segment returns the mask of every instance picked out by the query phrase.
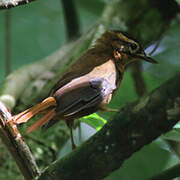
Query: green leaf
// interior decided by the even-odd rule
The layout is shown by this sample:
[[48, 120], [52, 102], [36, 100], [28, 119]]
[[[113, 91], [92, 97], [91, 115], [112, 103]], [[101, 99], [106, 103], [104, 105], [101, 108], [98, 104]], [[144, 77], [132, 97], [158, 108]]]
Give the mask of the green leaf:
[[173, 130], [169, 132], [162, 136], [163, 139], [176, 141], [179, 142], [180, 142], [180, 133], [179, 129], [173, 129]]
[[95, 113], [93, 114], [91, 114], [91, 115], [80, 118], [80, 121], [85, 123], [92, 127], [93, 128], [97, 129], [95, 130], [100, 130], [104, 125], [104, 123], [105, 125], [107, 121], [103, 118], [97, 114]]
[[180, 131], [180, 122], [179, 122], [172, 128], [177, 129], [179, 129]]

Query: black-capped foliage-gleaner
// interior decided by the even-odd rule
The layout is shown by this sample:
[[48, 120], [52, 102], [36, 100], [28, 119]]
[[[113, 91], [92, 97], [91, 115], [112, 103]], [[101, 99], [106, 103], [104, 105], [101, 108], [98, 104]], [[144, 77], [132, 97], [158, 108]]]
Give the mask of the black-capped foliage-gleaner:
[[134, 61], [137, 61], [142, 59], [148, 62], [152, 63], [156, 63], [156, 61], [146, 55], [140, 44], [134, 40], [130, 38], [123, 32], [110, 30], [104, 33], [96, 42], [95, 46], [87, 50], [75, 63], [70, 66], [67, 70], [60, 78], [56, 85], [51, 89], [50, 97], [46, 98], [43, 102], [32, 107], [17, 115], [13, 116], [12, 120], [17, 124], [20, 124], [26, 122], [33, 116], [42, 112], [43, 116], [28, 129], [28, 132], [34, 131], [39, 127], [47, 123], [50, 124], [54, 124], [60, 120], [64, 120], [67, 124], [71, 131], [72, 148], [76, 147], [75, 146], [73, 141], [72, 130], [72, 124], [75, 119], [88, 115], [95, 112], [99, 110], [106, 111], [112, 111], [112, 109], [107, 108], [107, 106], [111, 100], [114, 93], [119, 87], [123, 77], [126, 65]]

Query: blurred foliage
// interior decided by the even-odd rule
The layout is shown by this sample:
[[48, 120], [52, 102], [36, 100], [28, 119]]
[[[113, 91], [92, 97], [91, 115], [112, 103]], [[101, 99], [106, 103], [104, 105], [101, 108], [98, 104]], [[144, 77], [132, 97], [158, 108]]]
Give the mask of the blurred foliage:
[[7, 179], [11, 180], [15, 179], [16, 180], [22, 180], [22, 176], [19, 172], [18, 168], [15, 162], [11, 156], [9, 156], [9, 153], [4, 145], [0, 139], [0, 179], [3, 180]]
[[[46, 0], [42, 1], [38, 0], [25, 6], [21, 6], [11, 9], [12, 13], [12, 27], [11, 31], [12, 35], [12, 71], [23, 65], [32, 63], [52, 53], [64, 44], [66, 40], [63, 13], [62, 7], [60, 1], [56, 1]], [[137, 153], [126, 162], [121, 169], [114, 172], [108, 177], [104, 179], [111, 180], [123, 179], [128, 180], [142, 180], [155, 174], [175, 164], [180, 159], [168, 147], [164, 140], [160, 138]], [[157, 87], [163, 82], [171, 77], [180, 71], [180, 50], [180, 24], [174, 21], [168, 31], [159, 42], [154, 42], [155, 43], [146, 50], [150, 52], [157, 43], [160, 43], [153, 56], [160, 63], [157, 65], [152, 65], [147, 63], [143, 63], [143, 77], [144, 77], [148, 92]], [[66, 127], [62, 121], [60, 125], [48, 130], [44, 133], [40, 130], [31, 135], [26, 135], [25, 133], [26, 125], [21, 128], [24, 135], [33, 153], [40, 168], [43, 169], [57, 157], [60, 152], [61, 136], [68, 136], [68, 134], [60, 134], [60, 129]], [[82, 32], [86, 32], [91, 25], [95, 23], [100, 16], [106, 1], [100, 0], [94, 0], [88, 1], [80, 0], [76, 0], [76, 5], [80, 19], [81, 28]], [[121, 86], [115, 96], [110, 105], [111, 108], [118, 108], [131, 101], [135, 101], [137, 97], [129, 68], [128, 68]], [[14, 162], [1, 142], [0, 144], [0, 179], [17, 180], [22, 179]], [[3, 25], [4, 21], [4, 11], [0, 11], [0, 33], [0, 84], [5, 79], [4, 62], [4, 48], [3, 41], [4, 29]], [[101, 113], [93, 114], [90, 118], [101, 120], [91, 124], [89, 117], [86, 123], [99, 130], [104, 123], [104, 119], [108, 119], [112, 117], [114, 113]], [[180, 139], [179, 126], [177, 125], [175, 130], [172, 131], [162, 138], [174, 140]]]
[[180, 137], [179, 139], [180, 135], [180, 128], [176, 129], [175, 127], [173, 130], [163, 136], [164, 139], [171, 140], [175, 141], [180, 142]]
[[165, 149], [160, 146], [162, 146], [166, 147], [165, 143], [161, 142], [162, 141], [158, 141], [156, 142], [144, 147], [142, 150], [134, 154], [131, 158], [127, 160], [119, 170], [114, 172], [110, 175], [111, 176], [104, 179], [107, 180], [115, 180], [119, 179], [130, 180], [144, 180], [156, 174], [169, 166], [175, 165], [180, 160], [173, 156], [172, 156], [168, 149]]

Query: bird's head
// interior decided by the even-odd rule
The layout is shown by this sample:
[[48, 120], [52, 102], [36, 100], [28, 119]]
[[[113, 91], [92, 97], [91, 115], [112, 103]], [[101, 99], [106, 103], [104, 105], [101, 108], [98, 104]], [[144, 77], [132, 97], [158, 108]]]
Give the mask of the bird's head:
[[120, 31], [113, 30], [109, 30], [111, 31], [106, 31], [99, 40], [100, 43], [107, 47], [111, 48], [113, 52], [113, 55], [115, 59], [116, 60], [123, 65], [126, 65], [133, 61], [140, 60], [144, 60], [150, 63], [157, 63], [157, 61], [146, 55], [146, 54], [141, 46], [137, 41], [132, 38], [128, 37], [130, 36], [125, 33]]

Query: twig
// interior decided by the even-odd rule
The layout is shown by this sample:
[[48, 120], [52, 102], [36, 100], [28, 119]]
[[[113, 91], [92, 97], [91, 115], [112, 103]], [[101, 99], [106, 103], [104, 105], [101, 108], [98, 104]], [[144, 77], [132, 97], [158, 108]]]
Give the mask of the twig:
[[137, 62], [135, 63], [131, 66], [132, 74], [132, 78], [133, 78], [136, 91], [137, 95], [140, 97], [141, 97], [145, 94], [146, 90], [146, 87], [142, 73], [142, 67], [141, 69], [142, 65], [141, 62]]
[[67, 35], [68, 41], [71, 41], [78, 38], [80, 35], [80, 31], [79, 20], [76, 9], [75, 5], [74, 0], [61, 0], [62, 2], [64, 12], [64, 16], [66, 24]]
[[2, 140], [8, 149], [10, 153], [13, 157], [17, 164], [22, 174], [26, 180], [31, 180], [36, 177], [40, 175], [40, 172], [30, 151], [28, 146], [26, 144], [18, 130], [15, 124], [8, 120], [11, 118], [11, 114], [3, 103], [0, 102], [0, 136]]
[[5, 71], [6, 76], [10, 73], [11, 69], [11, 36], [10, 32], [11, 18], [10, 10], [6, 10], [4, 18], [5, 20], [5, 43], [4, 41], [5, 47], [5, 67], [6, 73]]
[[21, 5], [28, 4], [30, 2], [36, 1], [34, 0], [0, 0], [0, 9], [7, 9]]

